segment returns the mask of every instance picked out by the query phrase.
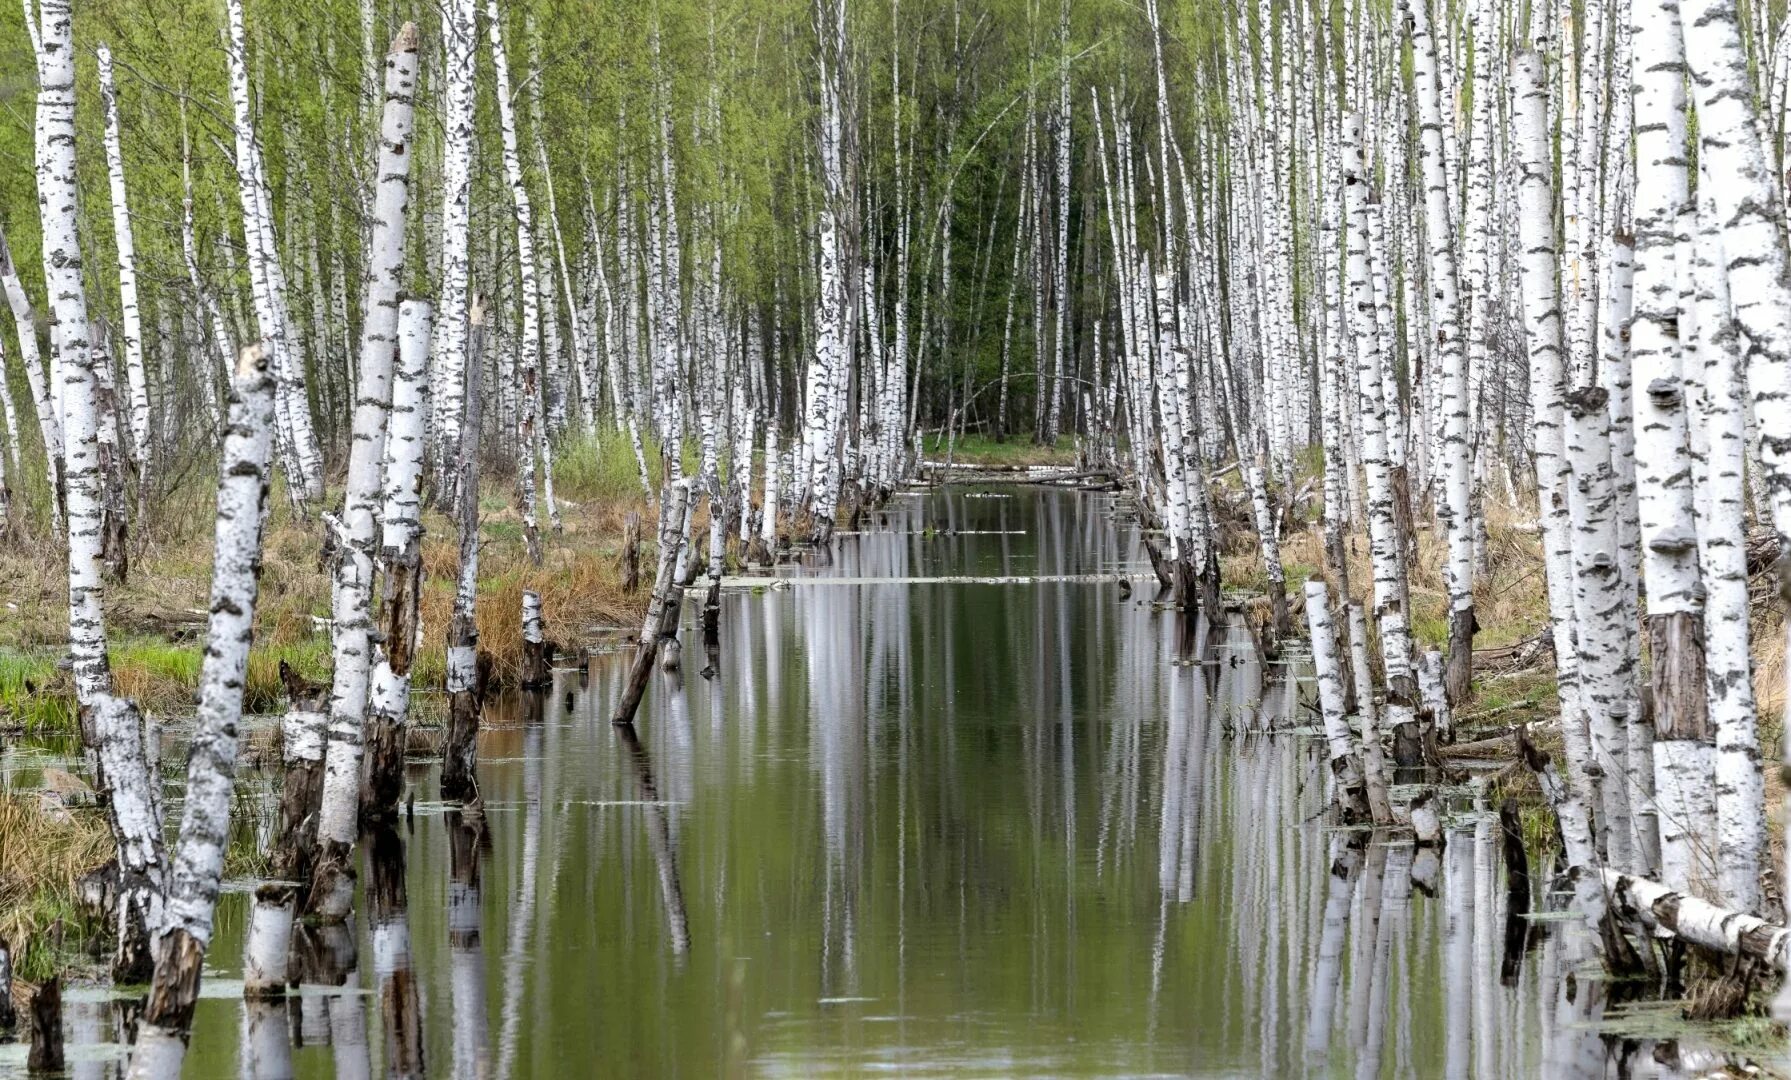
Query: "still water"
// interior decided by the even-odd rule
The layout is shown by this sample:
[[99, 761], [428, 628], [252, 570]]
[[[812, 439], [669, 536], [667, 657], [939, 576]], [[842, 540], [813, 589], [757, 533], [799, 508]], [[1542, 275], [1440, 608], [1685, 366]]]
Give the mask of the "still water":
[[[437, 1076], [1141, 1075], [1386, 1077], [1588, 1075], [1655, 1075], [1673, 1048], [1621, 1042], [1599, 1028], [1604, 987], [1563, 977], [1563, 922], [1521, 921], [1530, 946], [1500, 978], [1507, 931], [1497, 823], [1462, 803], [1440, 856], [1326, 827], [1326, 779], [1302, 661], [1262, 665], [1241, 625], [1185, 627], [1151, 605], [1146, 579], [1127, 597], [1116, 576], [1148, 572], [1136, 534], [1107, 495], [1023, 488], [900, 495], [863, 533], [838, 537], [828, 564], [787, 569], [776, 586], [724, 594], [720, 675], [708, 680], [690, 603], [684, 677], [655, 673], [632, 741], [606, 722], [627, 658], [594, 661], [587, 687], [568, 671], [540, 706], [500, 701], [480, 742], [481, 821], [436, 804], [434, 767], [416, 768], [414, 817], [385, 839], [382, 897], [371, 911], [374, 867], [363, 866], [348, 992], [310, 986], [284, 1004], [245, 1006], [237, 977], [248, 896], [226, 896], [188, 1064], [189, 1076], [379, 1076], [408, 1061]], [[106, 1034], [105, 1005], [77, 1001], [70, 1018]]]

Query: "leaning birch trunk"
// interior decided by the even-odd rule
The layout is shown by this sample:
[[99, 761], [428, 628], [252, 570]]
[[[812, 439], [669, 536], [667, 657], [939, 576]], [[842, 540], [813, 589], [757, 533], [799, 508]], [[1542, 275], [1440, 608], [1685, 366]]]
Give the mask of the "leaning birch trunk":
[[1312, 650], [1331, 771], [1334, 778], [1337, 804], [1345, 822], [1361, 821], [1370, 814], [1359, 758], [1344, 708], [1341, 653], [1330, 610], [1328, 589], [1322, 576], [1314, 575], [1304, 584], [1305, 612], [1311, 635]]
[[1760, 875], [1768, 841], [1749, 634], [1750, 598], [1746, 560], [1746, 426], [1737, 340], [1722, 257], [1724, 249], [1710, 189], [1715, 186], [1706, 175], [1701, 186], [1700, 241], [1694, 261], [1704, 413], [1707, 432], [1705, 483], [1707, 498], [1699, 501], [1704, 524], [1700, 537], [1700, 562], [1705, 590], [1706, 686], [1709, 712], [1717, 743], [1715, 774], [1718, 894], [1725, 906], [1747, 913], [1763, 910]]
[[1782, 973], [1791, 971], [1791, 930], [1747, 913], [1721, 907], [1647, 879], [1625, 875], [1607, 868], [1600, 872], [1601, 886], [1608, 891], [1617, 914], [1669, 932], [1689, 943], [1717, 953], [1760, 960]]
[[385, 453], [381, 551], [382, 625], [370, 687], [359, 813], [363, 824], [386, 820], [395, 813], [403, 789], [411, 674], [417, 644], [420, 595], [422, 584], [420, 498], [425, 446], [426, 380], [433, 312], [429, 302], [410, 298], [399, 303], [398, 368], [392, 391], [392, 408]]
[[486, 341], [484, 300], [475, 299], [470, 316], [465, 370], [462, 374], [466, 396], [456, 460], [456, 488], [466, 496], [456, 502], [459, 533], [459, 566], [453, 610], [447, 633], [446, 689], [449, 695], [449, 726], [440, 785], [442, 799], [469, 802], [477, 798], [476, 764], [477, 734], [491, 665], [490, 656], [479, 654], [476, 609], [479, 544], [479, 438], [484, 396], [479, 392]]
[[683, 531], [691, 495], [691, 481], [687, 479], [669, 484], [662, 499], [659, 538], [659, 563], [650, 600], [623, 695], [612, 718], [614, 724], [631, 724], [648, 681], [659, 647], [666, 610], [672, 595], [682, 595], [675, 576], [683, 550]]
[[456, 463], [461, 433], [461, 414], [468, 400], [464, 389], [469, 330], [469, 254], [471, 171], [475, 125], [476, 0], [447, 0], [443, 8], [442, 34], [446, 63], [443, 109], [441, 247], [439, 311], [433, 336], [429, 388], [436, 468], [436, 503], [444, 508], [456, 506]]
[[406, 23], [395, 38], [387, 62], [375, 219], [372, 231], [354, 419], [342, 521], [331, 521], [339, 546], [333, 580], [334, 652], [330, 730], [319, 824], [319, 855], [309, 902], [312, 912], [332, 919], [345, 915], [352, 901], [354, 872], [348, 857], [356, 836], [363, 731], [369, 692], [375, 503], [379, 498], [398, 319], [398, 299], [409, 191], [410, 142], [418, 40], [415, 25]]
[[524, 536], [531, 562], [539, 567], [543, 558], [537, 512], [537, 460], [546, 448], [540, 380], [540, 298], [537, 283], [531, 203], [521, 166], [510, 79], [497, 0], [488, 0], [487, 9], [489, 39], [496, 76], [496, 94], [499, 108], [504, 174], [509, 186], [516, 219], [518, 280], [522, 316], [518, 366], [520, 398], [517, 409], [518, 492]]
[[275, 381], [265, 351], [258, 344], [244, 349], [237, 363], [220, 466], [208, 645], [201, 668], [197, 719], [189, 753], [185, 803], [166, 899], [166, 929], [128, 1074], [145, 1080], [179, 1077], [199, 991], [204, 954], [211, 939], [228, 838], [235, 762], [258, 588], [274, 426]]
[[[1558, 273], [1552, 216], [1551, 159], [1546, 121], [1548, 96], [1539, 55], [1526, 51], [1517, 56], [1513, 73], [1515, 153], [1520, 171], [1519, 193], [1520, 274], [1536, 438], [1537, 486], [1541, 503], [1551, 625], [1556, 654], [1563, 717], [1577, 717], [1571, 625], [1570, 557], [1564, 517], [1561, 400], [1563, 391], [1562, 336]], [[1590, 752], [1586, 735], [1574, 722], [1562, 722], [1563, 738], [1567, 747], [1568, 781], [1563, 783], [1546, 757], [1533, 763], [1557, 817], [1568, 863], [1574, 872], [1576, 903], [1594, 931], [1603, 923], [1604, 902], [1593, 876], [1598, 860], [1590, 815], [1593, 794], [1587, 774]]]
[[51, 380], [44, 368], [37, 335], [35, 314], [15, 268], [4, 230], [0, 228], [0, 287], [4, 290], [17, 333], [20, 356], [34, 403], [46, 459], [46, 475], [50, 492], [50, 509], [53, 532], [61, 533], [64, 527], [63, 516], [66, 503], [65, 462], [62, 426]]
[[1705, 694], [1703, 606], [1691, 485], [1692, 461], [1679, 335], [1681, 314], [1675, 257], [1681, 214], [1688, 208], [1687, 117], [1683, 71], [1685, 52], [1672, 0], [1637, 0], [1634, 8], [1635, 114], [1648, 119], [1635, 130], [1638, 170], [1635, 194], [1634, 308], [1630, 328], [1631, 375], [1639, 390], [1634, 399], [1639, 520], [1647, 601], [1647, 630], [1652, 660], [1655, 787], [1661, 833], [1661, 876], [1667, 887], [1709, 896], [1714, 885], [1714, 841], [1705, 812], [1714, 778], [1714, 755]]
[[36, 129], [36, 168], [43, 237], [42, 248], [46, 290], [50, 302], [53, 369], [61, 374], [67, 502], [70, 649], [77, 700], [85, 715], [112, 686], [107, 657], [101, 564], [105, 513], [102, 503], [98, 387], [84, 287], [77, 223], [74, 43], [70, 0], [42, 0], [42, 47]]
[[138, 480], [138, 508], [145, 506], [151, 474], [150, 405], [144, 360], [134, 240], [124, 176], [119, 119], [111, 53], [104, 43], [97, 47], [98, 73], [105, 116], [104, 141], [111, 201], [111, 209], [119, 271], [119, 293], [122, 339], [129, 395], [129, 431]]

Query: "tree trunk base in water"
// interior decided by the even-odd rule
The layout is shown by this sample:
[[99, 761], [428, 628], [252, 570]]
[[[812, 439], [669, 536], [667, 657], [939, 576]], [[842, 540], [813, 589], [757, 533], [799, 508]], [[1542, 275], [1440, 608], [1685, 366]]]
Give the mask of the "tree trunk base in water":
[[476, 662], [476, 671], [472, 687], [453, 691], [450, 695], [450, 715], [440, 782], [440, 796], [445, 801], [470, 802], [478, 797], [476, 776], [477, 735], [482, 713], [483, 700], [488, 688], [493, 662], [489, 653], [480, 652]]
[[58, 976], [53, 976], [34, 993], [30, 1008], [30, 1034], [31, 1042], [27, 1065], [31, 1072], [61, 1072], [64, 1067], [60, 982]]
[[1414, 719], [1396, 724], [1391, 730], [1394, 765], [1400, 768], [1418, 768], [1424, 765], [1424, 753], [1422, 736], [1418, 722]]
[[706, 594], [702, 617], [702, 632], [706, 661], [706, 665], [701, 674], [705, 679], [717, 677], [720, 672], [719, 614], [720, 608], [720, 585], [718, 579], [712, 579]]
[[205, 947], [183, 928], [178, 927], [167, 933], [162, 946], [163, 952], [143, 1015], [143, 1022], [148, 1029], [159, 1029], [184, 1043], [184, 1034], [190, 1031], [193, 1014], [198, 998]]
[[290, 884], [270, 882], [261, 885], [255, 891], [244, 954], [244, 996], [251, 999], [281, 997], [287, 992], [293, 920], [296, 903], [296, 888]]
[[388, 821], [395, 815], [404, 782], [403, 772], [407, 737], [407, 725], [377, 711], [370, 711], [364, 737], [361, 788], [359, 798], [359, 818], [362, 829], [373, 823]]
[[1205, 563], [1198, 577], [1202, 602], [1209, 616], [1212, 620], [1222, 609], [1222, 590], [1221, 571], [1217, 548], [1209, 545], [1207, 550]]
[[325, 923], [340, 923], [351, 914], [354, 897], [356, 872], [350, 863], [351, 851], [347, 846], [326, 842], [319, 853], [309, 898], [308, 913]]
[[542, 689], [552, 685], [552, 644], [547, 642], [531, 642], [524, 640], [520, 684], [523, 689]]
[[1161, 589], [1171, 589], [1175, 587], [1175, 581], [1168, 562], [1163, 554], [1160, 546], [1153, 537], [1145, 536], [1142, 541]]

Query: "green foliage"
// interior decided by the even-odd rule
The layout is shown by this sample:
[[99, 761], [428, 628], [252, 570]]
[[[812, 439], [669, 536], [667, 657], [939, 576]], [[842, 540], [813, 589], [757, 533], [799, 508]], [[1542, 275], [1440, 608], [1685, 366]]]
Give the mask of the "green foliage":
[[[979, 433], [969, 433], [957, 439], [950, 449], [954, 462], [988, 465], [1060, 465], [1073, 463], [1075, 451], [1074, 440], [1068, 436], [1060, 436], [1055, 445], [1043, 446], [1024, 435], [1017, 435], [1001, 441]], [[922, 440], [927, 460], [944, 460], [948, 451], [947, 441], [942, 434], [932, 434]]]
[[[556, 490], [577, 501], [600, 499], [624, 500], [632, 497], [640, 491], [639, 470], [627, 433], [603, 425], [596, 433], [585, 435], [564, 444], [559, 449], [555, 464]], [[656, 472], [658, 455], [654, 453], [648, 456], [650, 474]]]

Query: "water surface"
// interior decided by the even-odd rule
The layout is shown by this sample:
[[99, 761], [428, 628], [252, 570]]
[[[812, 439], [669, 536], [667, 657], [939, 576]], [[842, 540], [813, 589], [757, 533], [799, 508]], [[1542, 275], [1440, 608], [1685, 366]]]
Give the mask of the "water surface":
[[[1495, 823], [1457, 815], [1441, 856], [1328, 828], [1326, 779], [1301, 661], [1262, 665], [1241, 626], [1186, 625], [1151, 604], [1144, 581], [1129, 598], [1114, 577], [1149, 571], [1135, 533], [1109, 495], [1017, 488], [901, 495], [862, 532], [839, 537], [824, 564], [786, 569], [787, 588], [729, 590], [722, 601], [720, 675], [705, 680], [695, 604], [688, 605], [684, 676], [654, 675], [632, 740], [607, 723], [628, 658], [595, 661], [587, 687], [570, 671], [539, 702], [500, 701], [480, 742], [481, 821], [435, 803], [435, 767], [414, 769], [415, 816], [377, 845], [405, 896], [371, 911], [365, 864], [346, 991], [309, 987], [285, 1005], [247, 1006], [236, 995], [247, 896], [226, 896], [188, 1064], [188, 1075], [380, 1075], [418, 1049], [424, 1070], [442, 1076], [1184, 1075], [1377, 1077], [1603, 1075], [1626, 1050], [1597, 1029], [1604, 988], [1562, 980], [1561, 923], [1535, 923], [1528, 957], [1500, 980], [1507, 929]], [[77, 1002], [74, 1017], [105, 1039], [107, 1005]]]

